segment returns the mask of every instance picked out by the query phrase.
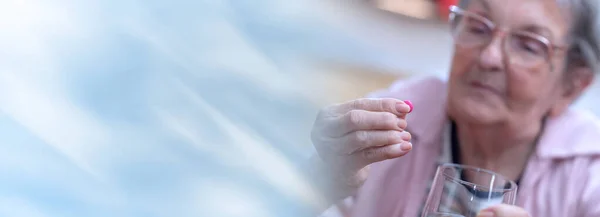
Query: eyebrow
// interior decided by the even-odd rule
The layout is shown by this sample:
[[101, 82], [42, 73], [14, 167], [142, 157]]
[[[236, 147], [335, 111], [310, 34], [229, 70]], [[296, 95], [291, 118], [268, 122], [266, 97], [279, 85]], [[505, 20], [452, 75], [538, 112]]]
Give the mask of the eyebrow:
[[[465, 1], [467, 2], [467, 6], [464, 6], [466, 10], [472, 6], [477, 7], [483, 7], [483, 9], [481, 9], [486, 12], [484, 12], [480, 11], [482, 10], [473, 11], [472, 12], [487, 18], [488, 19], [489, 19], [488, 15], [492, 12], [491, 7], [488, 1], [486, 0], [468, 0], [470, 1]], [[475, 1], [476, 3], [472, 2]], [[470, 4], [475, 4], [473, 5]]]
[[487, 0], [477, 0], [482, 3], [483, 7], [488, 11], [491, 11], [491, 8]]
[[[554, 40], [553, 36], [552, 31], [548, 28], [542, 25], [534, 23], [529, 23], [525, 25], [524, 26], [524, 27], [520, 29], [534, 33], [539, 34], [551, 40]], [[480, 2], [484, 9], [488, 11], [492, 11], [491, 8], [490, 4], [488, 0], [475, 0], [479, 2]]]

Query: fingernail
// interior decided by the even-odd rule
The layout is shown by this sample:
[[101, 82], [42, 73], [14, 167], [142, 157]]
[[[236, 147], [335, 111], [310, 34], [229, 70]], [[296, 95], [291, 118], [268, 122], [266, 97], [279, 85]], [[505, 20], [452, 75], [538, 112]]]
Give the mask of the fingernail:
[[410, 141], [412, 136], [411, 135], [409, 132], [404, 131], [400, 134], [400, 138], [405, 141]]
[[397, 103], [396, 108], [397, 112], [400, 113], [407, 113], [411, 111], [412, 110], [411, 106], [406, 103]]
[[495, 215], [493, 211], [485, 210], [481, 211], [477, 216], [478, 217], [494, 217]]
[[401, 129], [405, 129], [406, 128], [408, 123], [407, 122], [407, 121], [400, 118], [397, 118], [398, 123], [398, 127]]
[[411, 101], [407, 100], [405, 100], [404, 103], [406, 103], [409, 107], [410, 108], [408, 112], [408, 113], [412, 112], [412, 111], [414, 107]]
[[403, 143], [400, 145], [400, 149], [403, 151], [408, 151], [412, 149], [412, 144], [407, 142], [404, 142], [406, 143]]

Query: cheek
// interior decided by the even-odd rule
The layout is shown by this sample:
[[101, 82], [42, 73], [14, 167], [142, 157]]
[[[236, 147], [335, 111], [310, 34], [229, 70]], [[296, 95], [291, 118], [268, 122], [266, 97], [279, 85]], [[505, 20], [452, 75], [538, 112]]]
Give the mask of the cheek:
[[508, 90], [509, 98], [518, 102], [525, 103], [532, 103], [552, 91], [551, 87], [556, 87], [555, 79], [550, 78], [548, 73], [542, 70], [533, 70], [521, 71], [513, 70], [509, 71], [508, 82]]
[[521, 103], [530, 103], [541, 100], [546, 100], [560, 94], [562, 85], [560, 84], [563, 80], [563, 70], [557, 70], [565, 67], [565, 62], [557, 59], [552, 62], [555, 70], [551, 71], [550, 64], [541, 64], [538, 66], [526, 69], [511, 68], [508, 72], [508, 89], [510, 98]]
[[509, 91], [508, 99], [510, 107], [513, 112], [521, 114], [520, 117], [530, 120], [522, 115], [526, 115], [536, 119], [548, 113], [554, 103], [560, 98], [561, 88], [559, 84], [562, 80], [548, 71], [536, 70], [530, 70], [526, 71], [509, 71], [508, 89]]
[[455, 50], [451, 64], [450, 73], [450, 78], [452, 82], [459, 80], [466, 76], [473, 64], [476, 60], [473, 54], [474, 53], [473, 49], [468, 49], [457, 47], [455, 47]]

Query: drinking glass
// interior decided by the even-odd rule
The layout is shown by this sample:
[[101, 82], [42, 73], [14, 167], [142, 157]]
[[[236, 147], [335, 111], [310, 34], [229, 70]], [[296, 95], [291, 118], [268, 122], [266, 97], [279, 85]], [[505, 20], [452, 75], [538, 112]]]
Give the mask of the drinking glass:
[[423, 210], [422, 217], [475, 217], [479, 211], [488, 207], [502, 203], [507, 204], [514, 205], [516, 198], [517, 190], [517, 186], [514, 181], [508, 179], [503, 176], [491, 171], [470, 166], [454, 164], [443, 164], [437, 168], [432, 187]]

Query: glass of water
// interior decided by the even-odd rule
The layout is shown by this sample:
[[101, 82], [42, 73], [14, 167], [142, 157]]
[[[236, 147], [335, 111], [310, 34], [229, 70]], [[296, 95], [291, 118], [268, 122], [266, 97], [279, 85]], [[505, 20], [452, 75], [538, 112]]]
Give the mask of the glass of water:
[[464, 165], [452, 164], [443, 164], [437, 169], [432, 187], [428, 196], [423, 212], [422, 217], [475, 217], [479, 211], [488, 207], [502, 203], [507, 204], [514, 205], [516, 198], [517, 190], [517, 186], [514, 181], [508, 179], [503, 176], [488, 170], [478, 168]]

